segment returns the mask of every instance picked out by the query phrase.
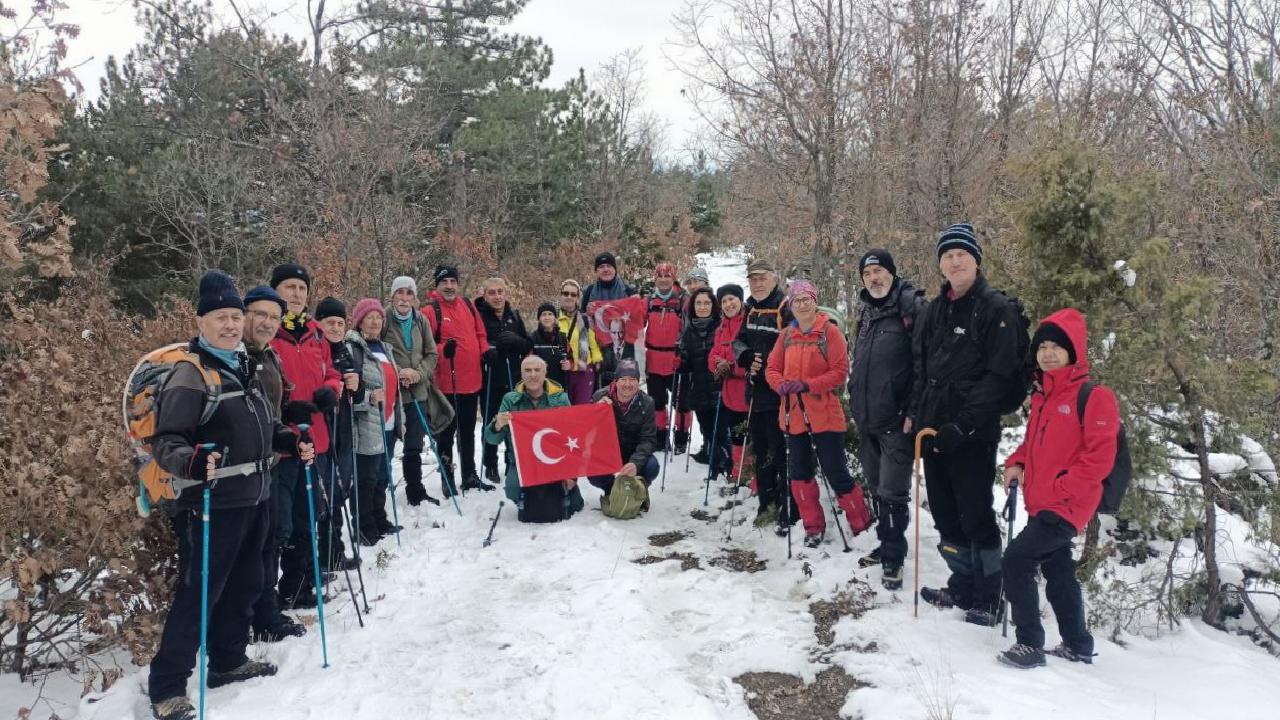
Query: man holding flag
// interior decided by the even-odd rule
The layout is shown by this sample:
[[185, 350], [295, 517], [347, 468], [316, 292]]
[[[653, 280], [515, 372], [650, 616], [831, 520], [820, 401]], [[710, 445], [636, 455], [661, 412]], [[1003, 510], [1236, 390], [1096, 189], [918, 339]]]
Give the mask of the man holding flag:
[[546, 363], [539, 356], [528, 356], [521, 363], [521, 381], [514, 390], [505, 394], [493, 419], [484, 429], [484, 440], [493, 445], [506, 444], [506, 463], [505, 493], [519, 508], [519, 519], [523, 522], [554, 522], [565, 519], [583, 508], [584, 502], [576, 478], [616, 466], [617, 441], [606, 413], [593, 404], [571, 407], [568, 395], [560, 385], [546, 379]]

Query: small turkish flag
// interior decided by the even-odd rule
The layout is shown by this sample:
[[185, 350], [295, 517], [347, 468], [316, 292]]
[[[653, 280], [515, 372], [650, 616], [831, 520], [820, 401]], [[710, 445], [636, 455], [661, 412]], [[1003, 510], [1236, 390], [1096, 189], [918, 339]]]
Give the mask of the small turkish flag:
[[598, 342], [603, 346], [614, 346], [614, 332], [623, 343], [635, 343], [645, 324], [646, 300], [638, 296], [631, 296], [623, 299], [591, 301], [588, 305], [588, 314], [592, 326], [596, 333]]
[[523, 488], [587, 476], [613, 474], [621, 468], [621, 454], [612, 407], [602, 402], [575, 406], [512, 412], [510, 423], [519, 479]]

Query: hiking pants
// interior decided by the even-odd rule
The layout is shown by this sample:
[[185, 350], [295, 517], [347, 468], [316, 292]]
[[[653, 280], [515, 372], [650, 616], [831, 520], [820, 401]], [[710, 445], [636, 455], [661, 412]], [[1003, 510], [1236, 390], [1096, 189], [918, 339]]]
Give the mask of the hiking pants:
[[930, 443], [924, 447], [924, 465], [928, 502], [941, 539], [939, 550], [952, 572], [947, 586], [957, 605], [965, 609], [975, 607], [995, 613], [998, 609], [1001, 583], [1001, 535], [993, 508], [996, 442], [969, 441], [950, 453], [934, 453]]
[[[283, 599], [282, 604], [314, 586], [314, 574], [312, 548], [312, 529], [306, 489], [306, 475], [303, 464], [294, 457], [281, 462], [280, 467], [288, 471], [291, 467], [294, 474], [291, 502], [291, 534], [282, 547], [280, 564], [281, 574], [277, 590]], [[326, 505], [324, 495], [327, 490], [329, 474], [331, 470], [328, 455], [317, 455], [311, 469], [314, 510], [317, 520], [317, 537], [328, 529]], [[281, 487], [287, 486], [289, 477], [287, 472], [281, 475]], [[281, 521], [285, 512], [281, 509]]]
[[[216, 672], [231, 671], [245, 662], [252, 608], [263, 587], [262, 550], [268, 531], [268, 511], [264, 502], [253, 506], [211, 511], [209, 520], [208, 641], [209, 669]], [[149, 694], [153, 703], [186, 694], [186, 684], [197, 662], [202, 622], [201, 604], [203, 537], [203, 524], [199, 510], [185, 510], [186, 517], [175, 521], [175, 526], [185, 530], [186, 537], [180, 546], [188, 549], [189, 557], [182, 561], [174, 598], [164, 625], [159, 648], [150, 665]]]
[[[403, 441], [402, 458], [403, 478], [406, 486], [422, 486], [422, 457], [425, 447], [426, 429], [423, 424], [411, 398], [404, 403], [405, 432]], [[394, 459], [395, 444], [398, 439], [396, 433], [388, 433], [387, 437], [391, 439], [390, 454]], [[425, 415], [426, 410], [419, 401], [418, 405]]]
[[[276, 500], [274, 496], [263, 503], [267, 517], [266, 521], [267, 529], [265, 538], [261, 548], [262, 590], [252, 609], [252, 626], [255, 631], [266, 631], [275, 625], [276, 620], [280, 615], [277, 588], [279, 573], [281, 545], [278, 536], [279, 515]], [[277, 495], [278, 482], [273, 472], [272, 487], [272, 494]]]
[[1087, 629], [1081, 588], [1075, 574], [1076, 564], [1072, 557], [1072, 543], [1077, 531], [1071, 524], [1051, 511], [1045, 510], [1030, 518], [1025, 528], [1011, 541], [1004, 557], [1005, 594], [1010, 604], [1011, 617], [1016, 629], [1016, 642], [1043, 650], [1045, 642], [1045, 632], [1041, 622], [1036, 574], [1037, 566], [1045, 578], [1047, 599], [1055, 614], [1063, 642], [1075, 652], [1088, 655], [1093, 653], [1094, 641]]
[[905, 532], [909, 526], [913, 452], [913, 436], [894, 429], [887, 433], [872, 434], [861, 431], [858, 454], [863, 473], [873, 494], [877, 508], [877, 536], [880, 544], [882, 564], [891, 567], [901, 567], [909, 550]]
[[[453, 422], [437, 436], [439, 451], [446, 464], [451, 468], [460, 467], [452, 463], [454, 440], [456, 435], [461, 464], [461, 479], [476, 474], [475, 450], [476, 436], [476, 420], [480, 393], [461, 393], [456, 395], [449, 395], [449, 401], [454, 406], [455, 416]], [[460, 478], [451, 478], [456, 487], [461, 484]]]
[[356, 493], [358, 493], [358, 514], [356, 501], [352, 503], [351, 508], [353, 520], [360, 535], [366, 538], [375, 539], [380, 535], [380, 529], [390, 524], [386, 509], [386, 492], [389, 484], [387, 478], [387, 464], [384, 454], [357, 454], [358, 473]]
[[[640, 469], [640, 476], [647, 487], [660, 475], [660, 464], [656, 457], [651, 455], [646, 462], [643, 468]], [[591, 476], [587, 479], [592, 485], [603, 490], [605, 495], [608, 495], [613, 486], [615, 478], [613, 474], [607, 475]]]
[[786, 438], [778, 423], [778, 408], [763, 410], [758, 408], [751, 415], [749, 421], [750, 445], [756, 461], [757, 493], [761, 510], [772, 505], [785, 511], [783, 470], [786, 462]]

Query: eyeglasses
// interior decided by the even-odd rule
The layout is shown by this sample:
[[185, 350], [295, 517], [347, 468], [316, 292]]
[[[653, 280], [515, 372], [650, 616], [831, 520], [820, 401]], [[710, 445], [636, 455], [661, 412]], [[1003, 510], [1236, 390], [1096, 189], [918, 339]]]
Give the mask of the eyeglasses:
[[813, 298], [807, 295], [802, 295], [791, 298], [791, 304], [796, 305], [803, 305], [814, 304], [817, 302]]
[[273, 315], [263, 311], [255, 311], [251, 310], [248, 314], [252, 317], [258, 320], [264, 320], [273, 323], [280, 323], [283, 318], [279, 315]]
[[561, 291], [561, 297], [578, 297], [580, 293], [568, 291]]

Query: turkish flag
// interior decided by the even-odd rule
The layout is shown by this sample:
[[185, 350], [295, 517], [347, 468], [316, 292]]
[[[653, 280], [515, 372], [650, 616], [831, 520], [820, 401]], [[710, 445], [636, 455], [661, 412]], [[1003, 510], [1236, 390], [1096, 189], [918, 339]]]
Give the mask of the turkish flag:
[[645, 324], [646, 300], [636, 295], [625, 298], [612, 300], [600, 300], [588, 302], [588, 316], [601, 346], [613, 346], [615, 341], [614, 332], [625, 343], [635, 343]]
[[591, 403], [576, 406], [512, 412], [510, 423], [519, 479], [523, 488], [587, 476], [613, 474], [623, 466], [612, 406], [602, 403]]

